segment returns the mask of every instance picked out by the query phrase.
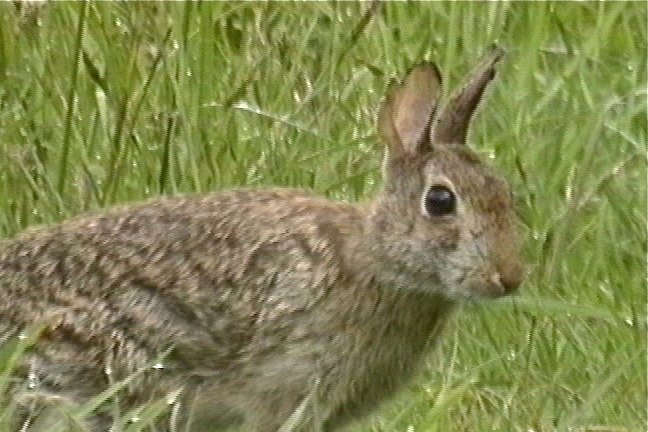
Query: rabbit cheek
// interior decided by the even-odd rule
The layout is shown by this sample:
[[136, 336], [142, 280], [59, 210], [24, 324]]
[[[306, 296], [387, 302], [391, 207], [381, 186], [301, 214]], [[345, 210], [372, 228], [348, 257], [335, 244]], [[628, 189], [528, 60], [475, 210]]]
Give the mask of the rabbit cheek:
[[441, 233], [437, 239], [435, 239], [435, 244], [437, 244], [446, 251], [452, 251], [456, 250], [459, 246], [460, 236], [460, 229], [456, 226], [450, 226]]
[[502, 284], [494, 276], [496, 272], [490, 270], [491, 266], [483, 260], [483, 246], [478, 239], [472, 239], [468, 241], [465, 239], [457, 244], [455, 250], [448, 253], [440, 272], [445, 295], [454, 300], [474, 300], [497, 297], [504, 295], [505, 291]]

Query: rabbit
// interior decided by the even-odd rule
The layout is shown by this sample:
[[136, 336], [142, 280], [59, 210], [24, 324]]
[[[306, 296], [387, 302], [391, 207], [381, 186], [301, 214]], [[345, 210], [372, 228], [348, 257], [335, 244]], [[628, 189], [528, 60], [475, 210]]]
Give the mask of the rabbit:
[[[298, 190], [275, 188], [239, 188], [206, 195], [163, 198], [76, 218], [56, 225], [30, 230], [0, 243], [0, 343], [39, 323], [43, 331], [22, 359], [19, 371], [29, 377], [30, 388], [20, 387], [28, 425], [60, 421], [50, 405], [80, 406], [113, 383], [128, 378], [128, 385], [115, 396], [124, 412], [150, 400], [176, 394], [179, 409], [163, 420], [162, 430], [208, 431], [235, 424], [254, 432], [340, 430], [368, 414], [413, 378], [441, 333], [458, 302], [506, 296], [520, 287], [524, 274], [509, 185], [465, 145], [471, 119], [504, 51], [494, 47], [455, 95], [441, 105], [442, 79], [438, 68], [430, 61], [414, 65], [401, 82], [390, 83], [377, 115], [377, 135], [386, 149], [383, 165], [384, 184], [374, 200], [360, 204], [335, 202]], [[108, 430], [115, 420], [110, 409], [98, 409], [88, 418], [87, 429]]]

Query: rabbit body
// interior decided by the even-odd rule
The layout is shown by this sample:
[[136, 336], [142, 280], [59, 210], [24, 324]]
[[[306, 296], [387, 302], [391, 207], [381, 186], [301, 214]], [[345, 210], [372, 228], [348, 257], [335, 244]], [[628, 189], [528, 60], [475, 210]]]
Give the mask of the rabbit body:
[[[189, 413], [168, 421], [192, 425], [190, 430], [211, 430], [216, 425], [241, 420], [255, 431], [336, 430], [374, 407], [413, 376], [459, 298], [498, 297], [515, 289], [520, 283], [521, 271], [508, 186], [464, 146], [465, 128], [497, 61], [496, 52], [442, 112], [436, 108], [440, 78], [434, 66], [426, 65], [413, 69], [403, 83], [389, 91], [378, 118], [378, 130], [388, 149], [384, 167], [385, 184], [375, 200], [361, 205], [335, 202], [290, 189], [238, 189], [205, 196], [161, 199], [68, 221], [52, 227], [32, 230], [0, 245], [0, 341], [37, 322], [45, 326], [41, 338], [25, 358], [24, 368], [37, 388], [78, 404], [106, 388], [109, 383], [138, 373], [119, 400], [126, 409], [179, 390]], [[111, 416], [99, 413], [93, 421], [107, 428]], [[163, 354], [160, 367], [150, 367]]]
[[115, 377], [123, 378], [152, 363], [163, 350], [173, 347], [162, 368], [150, 372], [132, 397], [140, 404], [153, 395], [158, 397], [191, 383], [198, 388], [198, 405], [219, 403], [232, 410], [253, 413], [259, 428], [275, 431], [316, 388], [316, 405], [323, 418], [337, 409], [339, 420], [376, 403], [378, 398], [414, 371], [416, 362], [449, 309], [449, 302], [418, 290], [385, 289], [375, 277], [374, 265], [363, 239], [367, 222], [360, 207], [331, 202], [292, 190], [269, 189], [232, 191], [200, 198], [168, 199], [69, 222], [50, 229], [33, 231], [3, 245], [0, 254], [0, 288], [6, 301], [0, 305], [4, 335], [39, 321], [48, 326], [32, 359], [41, 386], [67, 390], [73, 398], [88, 397], [109, 383], [104, 368], [109, 367]]

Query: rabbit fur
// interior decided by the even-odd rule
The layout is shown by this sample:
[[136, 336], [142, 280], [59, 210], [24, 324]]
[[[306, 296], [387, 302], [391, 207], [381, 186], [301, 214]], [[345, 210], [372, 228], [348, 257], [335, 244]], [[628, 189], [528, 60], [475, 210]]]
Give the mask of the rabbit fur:
[[[23, 421], [53, 425], [64, 417], [52, 414], [51, 404], [62, 410], [84, 403], [113, 383], [129, 377], [131, 383], [115, 396], [123, 411], [178, 391], [179, 414], [161, 420], [161, 430], [205, 431], [243, 421], [246, 429], [261, 432], [297, 430], [335, 431], [373, 409], [415, 374], [458, 300], [499, 297], [517, 289], [522, 277], [514, 215], [507, 183], [481, 162], [465, 143], [470, 120], [503, 52], [493, 49], [446, 106], [440, 106], [441, 78], [436, 66], [426, 63], [415, 66], [401, 82], [390, 85], [378, 115], [378, 133], [386, 148], [383, 188], [372, 202], [357, 204], [334, 202], [292, 189], [236, 189], [204, 196], [165, 198], [81, 217], [49, 227], [33, 229], [0, 244], [0, 342], [6, 341], [38, 322], [43, 327], [39, 339], [24, 357], [18, 372], [30, 377], [30, 386], [15, 393], [26, 408]], [[86, 427], [92, 430], [108, 430], [115, 420], [110, 408], [93, 413]], [[441, 196], [430, 197], [433, 186]]]

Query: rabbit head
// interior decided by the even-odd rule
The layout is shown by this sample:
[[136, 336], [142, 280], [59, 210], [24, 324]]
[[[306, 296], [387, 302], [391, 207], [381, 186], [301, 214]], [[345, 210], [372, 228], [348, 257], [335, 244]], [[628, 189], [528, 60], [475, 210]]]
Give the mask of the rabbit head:
[[378, 133], [387, 148], [384, 164], [385, 185], [373, 208], [371, 217], [377, 250], [385, 269], [392, 273], [391, 280], [401, 287], [439, 293], [451, 299], [464, 299], [498, 297], [512, 292], [520, 285], [523, 273], [519, 255], [515, 218], [508, 184], [480, 160], [465, 144], [471, 118], [489, 81], [494, 77], [496, 64], [502, 56], [502, 51], [495, 48], [444, 107], [438, 106], [441, 92], [441, 76], [436, 66], [430, 63], [421, 64], [413, 68], [402, 82], [390, 85], [378, 115]]

